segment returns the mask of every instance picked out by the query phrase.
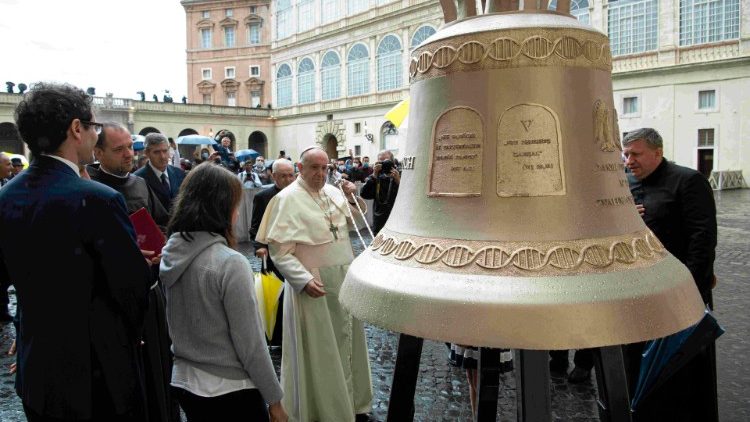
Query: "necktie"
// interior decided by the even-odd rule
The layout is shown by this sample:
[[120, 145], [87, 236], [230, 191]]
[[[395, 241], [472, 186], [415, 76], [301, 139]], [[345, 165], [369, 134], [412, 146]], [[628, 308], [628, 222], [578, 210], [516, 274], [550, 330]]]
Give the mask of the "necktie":
[[162, 173], [161, 178], [161, 182], [163, 186], [166, 191], [170, 192], [170, 186], [165, 173]]

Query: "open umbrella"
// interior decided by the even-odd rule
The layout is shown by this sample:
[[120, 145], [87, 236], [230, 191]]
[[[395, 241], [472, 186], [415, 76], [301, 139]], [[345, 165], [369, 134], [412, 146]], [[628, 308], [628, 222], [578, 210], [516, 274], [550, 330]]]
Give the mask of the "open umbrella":
[[260, 155], [260, 153], [252, 149], [243, 149], [235, 152], [234, 155], [237, 159], [241, 161], [245, 161], [249, 158], [254, 159]]
[[268, 271], [266, 267], [266, 259], [264, 259], [261, 273], [255, 274], [255, 288], [257, 303], [265, 332], [269, 341], [272, 340], [272, 335], [277, 322], [276, 319], [279, 303], [279, 299], [284, 288], [284, 282], [277, 277], [273, 271]]
[[134, 151], [140, 151], [145, 149], [145, 137], [141, 135], [131, 135], [131, 139], [133, 140], [133, 147]]
[[681, 368], [698, 354], [702, 349], [724, 333], [724, 329], [720, 326], [711, 312], [707, 308], [704, 316], [698, 323], [684, 330], [666, 337], [649, 341], [644, 349], [640, 369], [639, 377], [630, 407], [635, 410], [641, 401], [665, 382]]
[[7, 156], [10, 159], [17, 158], [21, 160], [23, 164], [23, 168], [26, 169], [29, 165], [28, 159], [23, 155], [5, 152], [2, 153]]
[[216, 144], [213, 138], [207, 136], [195, 135], [188, 135], [182, 136], [177, 138], [177, 144], [182, 145], [212, 145]]
[[392, 108], [385, 114], [385, 118], [390, 121], [395, 127], [399, 128], [405, 119], [409, 112], [409, 97], [401, 101]]

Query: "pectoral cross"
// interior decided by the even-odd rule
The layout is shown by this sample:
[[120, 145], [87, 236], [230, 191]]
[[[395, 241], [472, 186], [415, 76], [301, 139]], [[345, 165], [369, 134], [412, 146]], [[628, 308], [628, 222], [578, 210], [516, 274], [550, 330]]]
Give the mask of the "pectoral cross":
[[337, 236], [338, 231], [338, 227], [334, 226], [333, 223], [330, 223], [329, 230], [333, 235], [336, 241], [337, 239], [338, 241], [338, 234]]

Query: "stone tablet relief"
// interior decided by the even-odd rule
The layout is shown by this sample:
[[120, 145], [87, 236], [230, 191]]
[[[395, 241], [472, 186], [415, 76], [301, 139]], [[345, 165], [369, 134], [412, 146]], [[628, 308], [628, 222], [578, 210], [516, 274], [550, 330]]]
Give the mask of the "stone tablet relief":
[[559, 122], [555, 113], [547, 107], [536, 104], [518, 104], [506, 110], [501, 117], [498, 126], [497, 159], [497, 195], [501, 197], [519, 197], [565, 195], [566, 191], [564, 171], [562, 158]]
[[447, 110], [439, 116], [434, 125], [431, 147], [430, 179], [428, 191], [428, 196], [449, 196], [458, 197], [481, 196], [484, 135], [482, 119], [476, 111], [467, 107], [458, 107]]

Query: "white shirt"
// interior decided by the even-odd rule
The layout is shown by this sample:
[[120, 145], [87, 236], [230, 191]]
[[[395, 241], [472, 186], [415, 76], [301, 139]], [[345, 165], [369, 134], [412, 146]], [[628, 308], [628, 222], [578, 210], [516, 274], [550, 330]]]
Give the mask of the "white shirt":
[[148, 164], [154, 172], [156, 174], [157, 180], [158, 178], [161, 182], [161, 175], [164, 174], [170, 187], [171, 187], [171, 182], [170, 182], [168, 173], [165, 171], [163, 172], [159, 170], [152, 165], [150, 161], [149, 160]]
[[171, 385], [188, 391], [193, 394], [203, 397], [215, 397], [240, 390], [256, 388], [253, 382], [248, 378], [240, 380], [233, 380], [214, 375], [201, 369], [191, 365], [187, 362], [181, 359], [175, 359], [173, 367], [173, 372], [171, 381]]
[[62, 157], [54, 155], [46, 154], [40, 154], [57, 160], [65, 164], [72, 169], [75, 173], [77, 175], [80, 177], [80, 172], [78, 167], [79, 166], [74, 163]]

